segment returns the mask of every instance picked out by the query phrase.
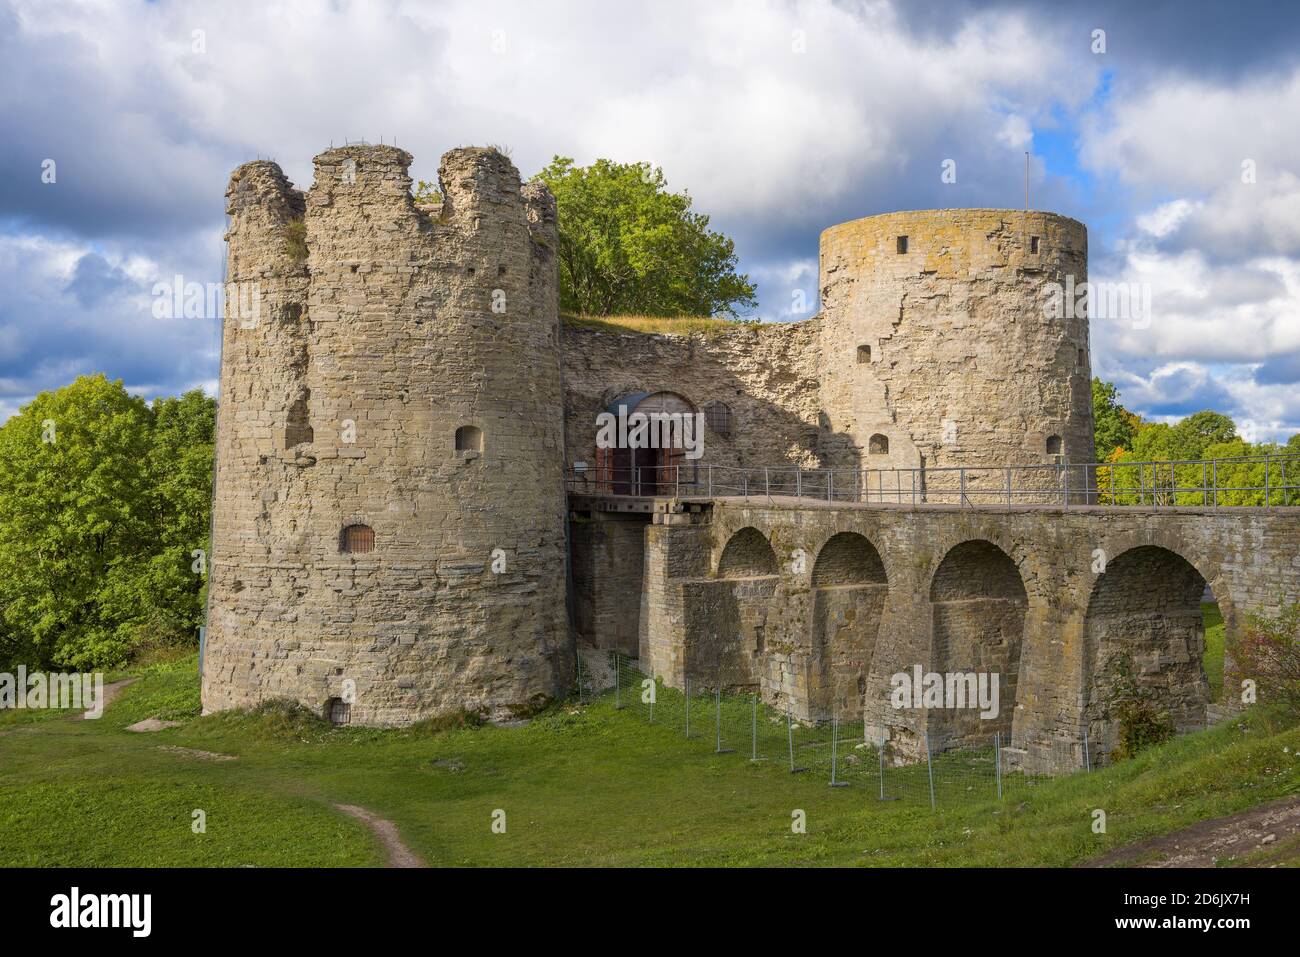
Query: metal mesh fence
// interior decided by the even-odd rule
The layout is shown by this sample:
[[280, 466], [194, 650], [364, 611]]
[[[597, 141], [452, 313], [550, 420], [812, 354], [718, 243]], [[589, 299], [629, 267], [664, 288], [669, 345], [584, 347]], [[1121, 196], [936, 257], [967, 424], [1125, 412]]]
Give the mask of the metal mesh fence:
[[718, 688], [671, 689], [637, 669], [636, 661], [621, 653], [609, 652], [606, 661], [579, 660], [579, 697], [585, 702], [603, 701], [638, 720], [678, 732], [684, 747], [707, 750], [729, 760], [766, 762], [789, 773], [824, 779], [829, 787], [855, 788], [880, 800], [901, 800], [935, 808], [1018, 798], [1035, 787], [1039, 779], [1014, 768], [1008, 757], [1006, 734], [990, 732], [986, 744], [949, 746], [923, 738], [924, 756], [904, 758], [891, 743], [871, 740], [861, 718], [833, 716], [827, 721], [809, 724], [761, 701], [755, 692], [730, 693]]

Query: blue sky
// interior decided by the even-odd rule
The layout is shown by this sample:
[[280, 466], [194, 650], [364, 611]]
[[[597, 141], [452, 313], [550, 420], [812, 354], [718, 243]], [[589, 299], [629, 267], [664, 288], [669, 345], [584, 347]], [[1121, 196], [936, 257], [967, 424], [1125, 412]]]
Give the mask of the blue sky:
[[[762, 319], [789, 321], [796, 291], [817, 303], [817, 235], [834, 222], [901, 208], [1022, 205], [1025, 151], [1030, 151], [1031, 204], [1085, 221], [1090, 230], [1090, 279], [1149, 290], [1150, 322], [1097, 317], [1092, 324], [1094, 372], [1119, 384], [1124, 403], [1152, 418], [1173, 418], [1207, 407], [1230, 413], [1257, 439], [1284, 438], [1300, 429], [1300, 15], [1294, 4], [873, 2], [865, 3], [511, 2], [158, 3], [0, 0], [0, 417], [82, 373], [103, 371], [150, 397], [200, 386], [216, 391], [217, 320], [154, 315], [158, 284], [221, 282], [224, 189], [231, 169], [250, 158], [273, 156], [300, 187], [310, 186], [311, 156], [343, 139], [396, 140], [416, 156], [413, 176], [433, 180], [440, 153], [456, 145], [505, 144], [526, 177], [556, 155], [654, 162], [736, 241], [743, 267], [759, 284]], [[946, 160], [956, 163], [956, 183], [940, 179]]]

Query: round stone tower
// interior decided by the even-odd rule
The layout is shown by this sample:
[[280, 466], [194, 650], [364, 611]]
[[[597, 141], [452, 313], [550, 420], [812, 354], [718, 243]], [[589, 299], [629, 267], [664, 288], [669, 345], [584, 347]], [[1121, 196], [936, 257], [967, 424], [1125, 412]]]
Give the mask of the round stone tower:
[[217, 436], [217, 476], [203, 699], [208, 711], [274, 698], [291, 698], [337, 721], [390, 726], [465, 707], [501, 719], [566, 690], [572, 662], [565, 585], [565, 511], [554, 200], [542, 185], [521, 185], [516, 167], [495, 149], [458, 149], [444, 155], [439, 169], [441, 201], [417, 207], [410, 193], [409, 154], [393, 147], [345, 146], [315, 157], [315, 183], [305, 195], [293, 188], [273, 162], [248, 163], [234, 172], [228, 193], [229, 266]]
[[835, 467], [870, 469], [963, 466], [1001, 466], [1094, 460], [1087, 308], [1075, 295], [1087, 278], [1087, 228], [1073, 219], [1038, 211], [965, 209], [900, 212], [864, 218], [828, 228], [821, 236], [823, 403], [836, 443], [825, 451]]

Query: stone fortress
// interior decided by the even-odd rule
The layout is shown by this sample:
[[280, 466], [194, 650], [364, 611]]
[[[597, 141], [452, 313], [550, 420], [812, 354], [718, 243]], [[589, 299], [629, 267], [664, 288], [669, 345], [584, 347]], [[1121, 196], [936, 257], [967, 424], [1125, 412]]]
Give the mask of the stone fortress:
[[[274, 162], [250, 162], [234, 171], [228, 191], [228, 283], [256, 288], [258, 307], [250, 318], [228, 307], [223, 336], [209, 612], [203, 660], [203, 707], [211, 711], [289, 697], [339, 722], [397, 726], [463, 707], [503, 720], [573, 689], [576, 657], [619, 650], [671, 686], [750, 688], [806, 720], [855, 715], [907, 754], [921, 731], [943, 725], [950, 742], [995, 728], [887, 705], [889, 675], [916, 666], [1003, 672], [1003, 729], [1030, 767], [1077, 767], [1079, 729], [1091, 727], [1100, 750], [1111, 730], [1098, 689], [1105, 649], [1131, 645], [1146, 661], [1145, 681], [1165, 694], [1182, 728], [1204, 724], [1206, 702], [1198, 592], [1211, 582], [1228, 616], [1273, 600], [1240, 551], [1253, 540], [1257, 559], [1295, 537], [1295, 526], [1258, 528], [1219, 516], [1189, 538], [1136, 508], [1095, 530], [1078, 511], [905, 506], [902, 470], [1094, 461], [1087, 318], [1045, 318], [1048, 288], [1086, 282], [1087, 238], [1083, 224], [1048, 212], [980, 209], [889, 213], [831, 227], [820, 237], [821, 314], [802, 322], [743, 326], [715, 336], [636, 335], [562, 322], [558, 313], [556, 212], [553, 198], [494, 149], [454, 149], [441, 159], [439, 203], [413, 200], [406, 151], [371, 145], [333, 148], [317, 156], [311, 189], [295, 190]], [[701, 412], [707, 427], [698, 463], [671, 449], [597, 449], [597, 416], [652, 408]], [[750, 488], [759, 472], [836, 469], [899, 492], [897, 505], [810, 508]], [[1089, 564], [1092, 548], [1112, 542], [1146, 577], [1102, 596]], [[722, 494], [699, 485], [708, 464], [746, 484]]]

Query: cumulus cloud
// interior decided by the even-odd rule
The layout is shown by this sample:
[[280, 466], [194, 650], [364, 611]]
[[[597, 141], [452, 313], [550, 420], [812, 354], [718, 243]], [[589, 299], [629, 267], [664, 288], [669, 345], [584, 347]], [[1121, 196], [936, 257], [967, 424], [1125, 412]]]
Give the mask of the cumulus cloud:
[[1138, 206], [1095, 279], [1140, 284], [1151, 291], [1152, 317], [1144, 329], [1120, 320], [1093, 324], [1095, 350], [1136, 410], [1167, 416], [1190, 406], [1215, 407], [1261, 424], [1262, 432], [1281, 438], [1300, 427], [1300, 404], [1278, 389], [1300, 378], [1294, 357], [1300, 350], [1300, 128], [1279, 118], [1300, 114], [1300, 68], [1292, 64], [1259, 76], [1241, 76], [1229, 81], [1176, 75], [1149, 79], [1147, 85], [1090, 114], [1081, 123], [1080, 159], [1087, 168], [1129, 190]]
[[[576, 0], [556, 9], [519, 0], [324, 2], [118, 4], [104, 0], [0, 0], [0, 121], [14, 136], [0, 159], [0, 406], [93, 368], [150, 387], [175, 389], [216, 379], [216, 354], [195, 328], [150, 326], [148, 289], [176, 273], [210, 282], [220, 266], [223, 190], [231, 168], [258, 156], [276, 158], [299, 187], [310, 185], [312, 155], [345, 139], [394, 140], [415, 155], [414, 177], [433, 180], [441, 152], [456, 145], [491, 142], [506, 146], [526, 176], [555, 155], [653, 162], [736, 242], [742, 269], [758, 281], [763, 319], [794, 320], [817, 308], [817, 236], [828, 224], [908, 207], [1017, 206], [1023, 201], [1023, 151], [1058, 143], [1069, 156], [1033, 157], [1033, 203], [1092, 222], [1093, 278], [1150, 285], [1154, 313], [1145, 329], [1106, 320], [1093, 323], [1094, 354], [1138, 408], [1171, 409], [1183, 394], [1228, 400], [1263, 415], [1291, 415], [1273, 393], [1292, 370], [1300, 241], [1300, 128], [1280, 120], [1300, 112], [1300, 72], [1286, 63], [1281, 33], [1227, 50], [1178, 25], [1173, 31], [1121, 5], [1103, 8], [1109, 52], [1101, 58], [1089, 50], [1093, 19], [1030, 2], [983, 4], [755, 2], [622, 5]], [[1245, 27], [1224, 22], [1219, 35], [1236, 38]], [[45, 160], [55, 161], [55, 182], [41, 181]], [[1187, 363], [1209, 378], [1197, 385], [1187, 378]], [[1241, 182], [1246, 160], [1254, 162], [1254, 183]], [[1267, 74], [1241, 67], [1258, 55]], [[957, 182], [940, 179], [949, 160]]]

